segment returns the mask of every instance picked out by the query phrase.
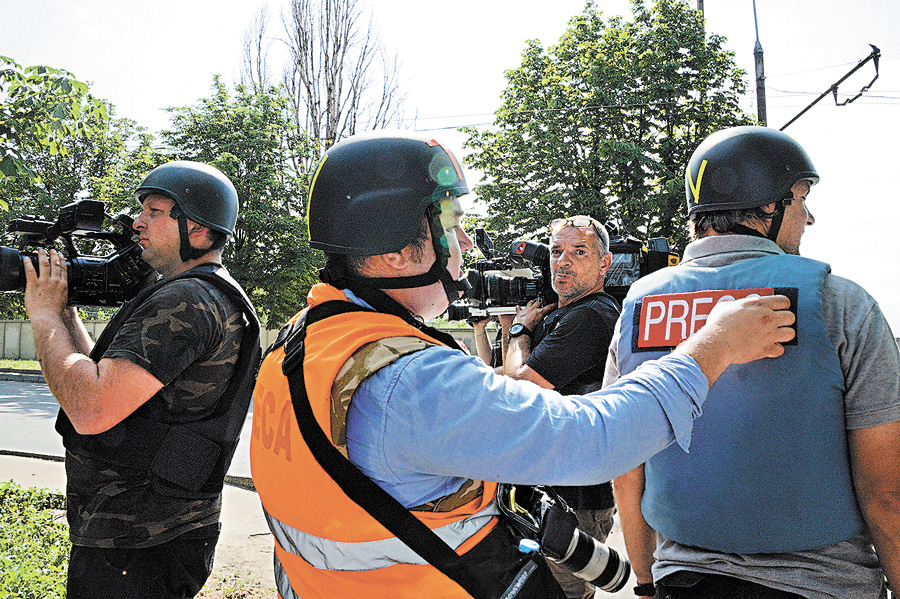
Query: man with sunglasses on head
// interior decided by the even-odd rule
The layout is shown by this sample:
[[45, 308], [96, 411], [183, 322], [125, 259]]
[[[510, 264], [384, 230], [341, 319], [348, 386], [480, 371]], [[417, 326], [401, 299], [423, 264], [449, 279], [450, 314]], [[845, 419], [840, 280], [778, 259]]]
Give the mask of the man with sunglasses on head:
[[[509, 330], [509, 340], [504, 369], [508, 376], [533, 382], [544, 388], [555, 389], [564, 395], [580, 395], [601, 388], [608, 349], [620, 310], [617, 300], [603, 291], [605, 276], [611, 264], [608, 233], [599, 222], [588, 216], [554, 219], [550, 224], [550, 266], [553, 288], [559, 297], [558, 303], [544, 306], [536, 299], [519, 308]], [[581, 486], [559, 486], [554, 489], [566, 503], [576, 511], [580, 529], [602, 542], [612, 528], [615, 511], [611, 483], [605, 482], [599, 485]], [[594, 586], [550, 561], [551, 569], [570, 599], [589, 599], [594, 596]]]

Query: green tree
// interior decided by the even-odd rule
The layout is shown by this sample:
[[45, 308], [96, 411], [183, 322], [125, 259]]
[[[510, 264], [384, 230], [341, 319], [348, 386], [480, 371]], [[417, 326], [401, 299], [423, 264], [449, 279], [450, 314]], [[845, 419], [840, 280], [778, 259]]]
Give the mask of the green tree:
[[677, 247], [685, 242], [683, 168], [696, 145], [712, 130], [749, 122], [737, 104], [745, 89], [744, 72], [735, 66], [733, 53], [724, 50], [724, 38], [713, 34], [705, 35], [701, 16], [682, 0], [655, 0], [649, 9], [642, 0], [632, 0], [633, 21], [616, 16], [606, 21], [591, 0], [582, 14], [573, 18], [558, 44], [545, 51], [537, 41], [528, 42], [521, 66], [506, 73], [508, 84], [491, 130], [467, 129], [468, 164], [485, 172], [485, 178], [476, 188], [480, 201], [487, 205], [486, 225], [500, 248], [517, 236], [541, 233], [550, 219], [561, 215], [590, 214], [602, 222], [613, 221], [640, 237], [666, 236]]
[[214, 165], [229, 176], [237, 188], [240, 206], [236, 233], [223, 258], [228, 269], [243, 286], [270, 327], [280, 325], [305, 304], [306, 293], [315, 281], [320, 258], [309, 248], [305, 214], [305, 202], [308, 174], [293, 170], [293, 157], [300, 163], [317, 151], [312, 139], [295, 135], [287, 115], [287, 100], [279, 88], [255, 91], [239, 85], [232, 95], [217, 75], [213, 84], [213, 95], [194, 106], [168, 109], [173, 115], [172, 130], [162, 132], [177, 158], [196, 160]]
[[[62, 206], [87, 197], [104, 201], [108, 214], [133, 213], [137, 207], [132, 194], [141, 177], [163, 159], [152, 146], [152, 136], [128, 119], [114, 118], [114, 107], [104, 102], [104, 112], [88, 114], [84, 119], [85, 127], [77, 129], [60, 138], [68, 151], [52, 153], [40, 147], [23, 148], [18, 154], [34, 176], [9, 179], [0, 188], [0, 200], [9, 206], [8, 212], [0, 213], [0, 230], [8, 231], [11, 219], [32, 216], [54, 223]], [[25, 318], [21, 293], [0, 294], [0, 316], [7, 318]], [[108, 243], [75, 239], [79, 253], [91, 255], [108, 255], [113, 249]], [[19, 238], [9, 233], [3, 243], [19, 250]], [[10, 288], [10, 283], [0, 274], [3, 290]], [[91, 310], [92, 317], [98, 311]]]
[[[16, 180], [40, 182], [40, 174], [33, 166], [29, 158], [30, 153], [37, 151], [66, 155], [69, 149], [67, 141], [78, 134], [91, 135], [96, 131], [92, 123], [103, 122], [107, 119], [106, 105], [89, 94], [87, 85], [75, 79], [69, 71], [43, 66], [23, 67], [8, 57], [0, 56], [0, 187]], [[0, 199], [0, 208], [6, 210], [8, 206]]]

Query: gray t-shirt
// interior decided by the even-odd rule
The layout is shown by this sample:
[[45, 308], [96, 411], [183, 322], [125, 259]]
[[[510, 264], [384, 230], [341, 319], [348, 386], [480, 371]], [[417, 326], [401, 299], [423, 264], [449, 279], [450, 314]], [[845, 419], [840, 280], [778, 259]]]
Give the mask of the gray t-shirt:
[[[809, 599], [878, 599], [886, 596], [882, 571], [867, 531], [844, 542], [818, 549], [786, 554], [734, 554], [720, 553], [683, 545], [659, 535], [653, 570], [654, 580], [658, 580], [678, 570], [689, 570], [734, 576], [798, 594]], [[893, 334], [877, 303], [863, 288], [849, 280], [830, 274], [826, 276], [823, 292], [823, 312], [829, 336], [838, 354], [847, 389], [844, 399], [847, 430], [867, 428], [900, 420], [900, 356]], [[769, 240], [747, 236], [728, 235], [707, 238], [691, 243], [686, 249], [683, 262], [697, 266], [714, 267], [771, 254], [784, 253]], [[619, 336], [618, 325], [611, 345], [604, 382], [607, 386], [619, 377], [616, 352]]]

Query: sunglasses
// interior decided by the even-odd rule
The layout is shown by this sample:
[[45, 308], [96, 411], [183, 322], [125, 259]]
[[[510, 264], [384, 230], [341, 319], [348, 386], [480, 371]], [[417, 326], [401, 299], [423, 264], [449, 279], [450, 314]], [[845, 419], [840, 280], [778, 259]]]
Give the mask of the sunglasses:
[[592, 219], [585, 217], [573, 217], [571, 218], [559, 218], [555, 219], [549, 223], [549, 227], [551, 234], [554, 234], [561, 229], [569, 225], [573, 226], [580, 229], [584, 229], [591, 228], [600, 239], [604, 238], [594, 223]]

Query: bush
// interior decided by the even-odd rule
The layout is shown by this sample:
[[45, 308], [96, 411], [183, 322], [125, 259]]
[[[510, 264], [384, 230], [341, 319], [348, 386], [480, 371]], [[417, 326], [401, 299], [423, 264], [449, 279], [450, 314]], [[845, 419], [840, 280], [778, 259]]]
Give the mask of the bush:
[[67, 561], [70, 545], [67, 525], [64, 518], [65, 498], [44, 489], [23, 489], [11, 481], [6, 483], [0, 483], [0, 598], [33, 599], [61, 598], [65, 596]]

